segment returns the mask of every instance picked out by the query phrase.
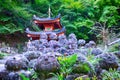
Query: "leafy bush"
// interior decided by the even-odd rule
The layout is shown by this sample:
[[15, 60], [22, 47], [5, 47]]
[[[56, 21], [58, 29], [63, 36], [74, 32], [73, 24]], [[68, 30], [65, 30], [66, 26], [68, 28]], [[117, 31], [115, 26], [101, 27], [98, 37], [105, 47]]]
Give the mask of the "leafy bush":
[[60, 73], [64, 75], [62, 76], [67, 76], [68, 74], [72, 72], [72, 68], [74, 64], [75, 64], [77, 59], [77, 55], [75, 54], [73, 54], [73, 55], [65, 57], [65, 56], [62, 57], [58, 57], [58, 60], [60, 64]]
[[112, 52], [119, 51], [119, 47], [120, 45], [118, 44], [113, 44], [115, 45], [111, 45], [109, 48], [109, 52]]
[[102, 80], [119, 80], [120, 78], [120, 72], [115, 69], [111, 69], [110, 67], [109, 71], [105, 71], [102, 75]]
[[5, 58], [3, 57], [8, 56], [8, 54], [6, 53], [0, 52], [0, 59]]
[[73, 65], [75, 64], [77, 59], [77, 55], [75, 54], [74, 54], [70, 56], [66, 56], [58, 57], [58, 60], [60, 64], [60, 69], [58, 73], [51, 73], [49, 74], [54, 76], [59, 80], [64, 80], [67, 75], [71, 73], [73, 69]]
[[[51, 16], [53, 17], [59, 13], [61, 13], [62, 17], [61, 21], [64, 26], [66, 26], [67, 35], [68, 34], [73, 33], [73, 29], [74, 31], [74, 32], [77, 36], [77, 38], [81, 38], [86, 39], [92, 38], [91, 36], [96, 34], [93, 32], [89, 33], [89, 32], [97, 22], [101, 23], [102, 24], [106, 23], [106, 27], [109, 28], [115, 28], [119, 29], [114, 31], [118, 31], [120, 30], [119, 25], [120, 16], [119, 9], [120, 9], [119, 7], [120, 3], [119, 0], [97, 0], [46, 0], [21, 0], [23, 1], [17, 0], [6, 0], [8, 1], [1, 0], [0, 3], [0, 15], [0, 33], [4, 34], [8, 34], [13, 33], [17, 31], [19, 31], [23, 32], [25, 28], [31, 26], [30, 19], [31, 21], [32, 15], [34, 15], [35, 14], [41, 17], [48, 17], [47, 13], [49, 5], [51, 8], [52, 12]], [[101, 34], [102, 33], [98, 33], [97, 35]]]

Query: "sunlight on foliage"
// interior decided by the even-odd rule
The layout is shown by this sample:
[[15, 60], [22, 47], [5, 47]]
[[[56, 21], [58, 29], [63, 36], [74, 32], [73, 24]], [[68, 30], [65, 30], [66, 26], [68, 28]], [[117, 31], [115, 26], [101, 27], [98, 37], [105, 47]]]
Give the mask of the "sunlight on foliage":
[[115, 69], [111, 69], [110, 67], [109, 71], [105, 71], [102, 75], [102, 80], [119, 80], [120, 78], [120, 72]]
[[68, 74], [72, 72], [72, 67], [75, 63], [77, 59], [77, 55], [76, 54], [72, 54], [74, 55], [63, 57], [65, 56], [61, 57], [58, 57], [58, 60], [60, 64], [60, 74], [63, 74], [63, 76], [67, 76]]

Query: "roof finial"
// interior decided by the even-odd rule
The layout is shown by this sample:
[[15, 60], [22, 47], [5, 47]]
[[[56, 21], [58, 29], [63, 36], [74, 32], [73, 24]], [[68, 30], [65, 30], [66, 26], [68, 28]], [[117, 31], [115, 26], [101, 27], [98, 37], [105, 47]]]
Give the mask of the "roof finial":
[[48, 18], [51, 18], [51, 11], [50, 6], [49, 4], [48, 14]]

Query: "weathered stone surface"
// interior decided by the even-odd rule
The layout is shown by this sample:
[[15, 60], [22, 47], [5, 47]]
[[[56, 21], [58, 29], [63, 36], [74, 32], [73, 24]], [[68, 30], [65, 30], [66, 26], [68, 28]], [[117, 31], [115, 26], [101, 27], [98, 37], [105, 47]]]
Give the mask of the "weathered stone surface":
[[77, 54], [78, 60], [78, 62], [82, 62], [82, 63], [87, 61], [87, 57], [83, 54], [79, 53]]
[[87, 55], [89, 52], [89, 48], [81, 47], [80, 49], [80, 53], [84, 55]]
[[37, 59], [34, 59], [30, 60], [28, 64], [29, 68], [34, 68], [35, 65], [37, 61]]
[[95, 55], [96, 56], [102, 54], [104, 52], [99, 48], [93, 48], [91, 52], [91, 54]]
[[29, 60], [35, 59], [39, 57], [42, 53], [39, 51], [28, 51], [24, 53], [23, 53], [25, 57]]
[[9, 72], [7, 70], [3, 70], [1, 71], [0, 72], [0, 80], [8, 80], [8, 76]]
[[97, 57], [101, 59], [99, 62], [100, 67], [103, 69], [107, 69], [108, 70], [110, 68], [118, 68], [119, 64], [118, 66], [118, 61], [116, 56], [114, 54], [110, 53], [104, 53], [97, 56]]
[[77, 43], [77, 39], [75, 34], [71, 33], [68, 37], [68, 40], [70, 40], [74, 43]]
[[120, 60], [120, 51], [116, 52], [114, 53]]
[[27, 69], [28, 65], [27, 67], [28, 60], [23, 56], [15, 56], [11, 58], [6, 61], [5, 66], [7, 70], [14, 71], [22, 69]]
[[60, 43], [62, 47], [66, 47], [66, 46], [68, 42], [68, 41], [65, 35], [60, 35], [58, 38], [58, 42]]
[[19, 73], [14, 72], [10, 72], [6, 70], [2, 70], [1, 72], [0, 70], [0, 80], [21, 80], [19, 75], [17, 74]]
[[66, 79], [64, 80], [75, 80], [78, 76], [79, 78], [79, 74], [73, 74], [75, 75], [70, 75], [66, 76]]
[[92, 48], [96, 47], [96, 43], [93, 41], [89, 41], [89, 46]]
[[41, 33], [40, 35], [40, 39], [47, 39], [48, 37], [46, 33]]
[[20, 78], [19, 74], [14, 72], [10, 72], [8, 75], [8, 77], [9, 79], [7, 80], [20, 80]]
[[90, 48], [90, 44], [88, 43], [86, 43], [85, 46], [85, 48]]
[[21, 70], [17, 72], [16, 73], [20, 75], [21, 74], [22, 74], [28, 78], [30, 78], [31, 77], [33, 73], [27, 70]]
[[36, 72], [41, 73], [41, 72], [43, 73], [46, 72], [44, 73], [49, 72], [54, 72], [58, 70], [60, 65], [59, 64], [55, 56], [56, 55], [50, 54], [44, 54], [42, 55], [38, 58], [34, 68]]
[[0, 64], [0, 71], [5, 70], [5, 65], [4, 64]]
[[12, 54], [14, 54], [18, 53], [18, 49], [12, 47], [6, 46], [1, 48], [0, 47], [0, 52]]
[[80, 46], [84, 46], [86, 42], [84, 39], [79, 39], [78, 42], [79, 47]]
[[49, 43], [50, 47], [54, 49], [56, 48], [60, 48], [61, 46], [61, 45], [58, 41], [54, 40], [50, 40]]
[[56, 33], [52, 33], [49, 35], [49, 39], [52, 40], [56, 40], [57, 38], [57, 37]]

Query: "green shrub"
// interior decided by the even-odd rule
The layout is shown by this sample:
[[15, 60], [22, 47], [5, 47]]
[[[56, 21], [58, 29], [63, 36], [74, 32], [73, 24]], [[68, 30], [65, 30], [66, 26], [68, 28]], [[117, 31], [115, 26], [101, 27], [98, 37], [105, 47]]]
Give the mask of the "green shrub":
[[105, 71], [102, 75], [102, 80], [119, 80], [120, 78], [120, 72], [115, 69], [111, 69], [110, 67], [109, 71]]
[[3, 57], [8, 56], [8, 54], [6, 53], [0, 52], [0, 59], [5, 58]]
[[72, 54], [74, 55], [68, 56], [58, 57], [58, 60], [60, 64], [60, 73], [64, 75], [62, 76], [67, 76], [68, 74], [72, 72], [73, 68], [72, 69], [73, 66], [76, 62], [77, 58], [77, 54]]
[[109, 52], [112, 52], [119, 51], [119, 43], [117, 44], [111, 45], [109, 48]]

